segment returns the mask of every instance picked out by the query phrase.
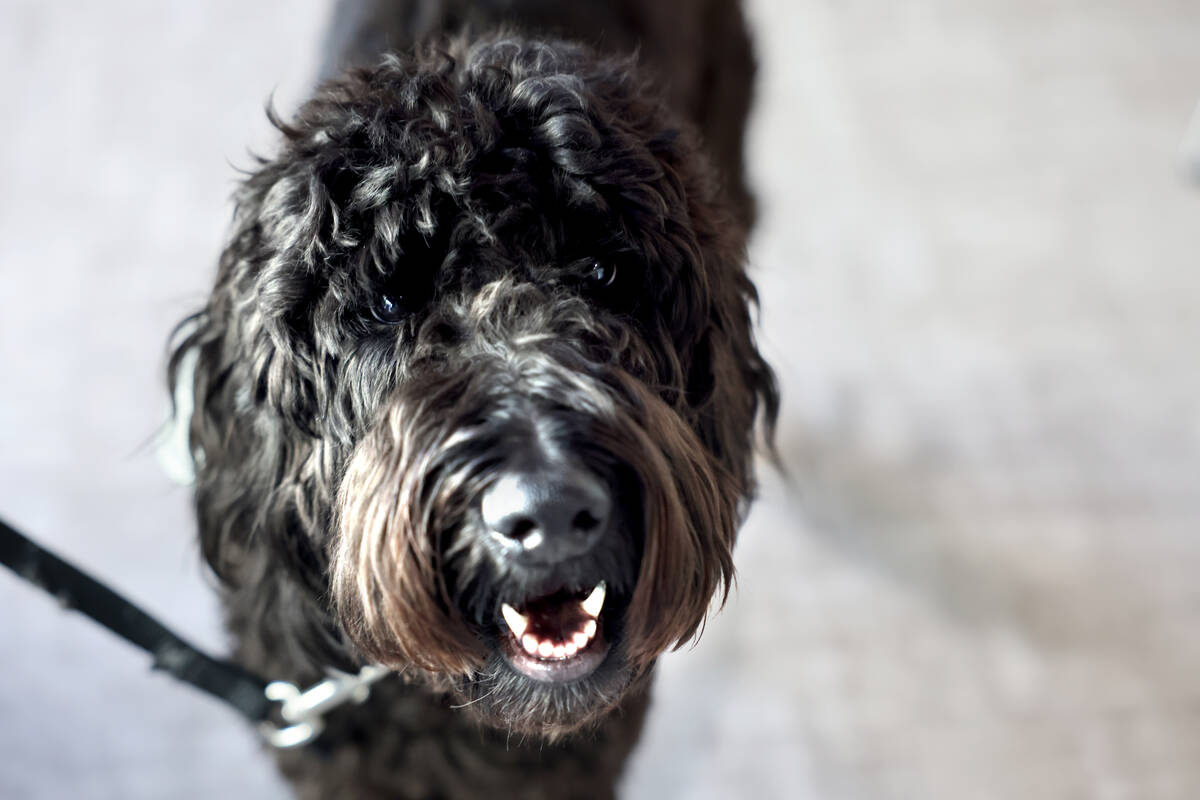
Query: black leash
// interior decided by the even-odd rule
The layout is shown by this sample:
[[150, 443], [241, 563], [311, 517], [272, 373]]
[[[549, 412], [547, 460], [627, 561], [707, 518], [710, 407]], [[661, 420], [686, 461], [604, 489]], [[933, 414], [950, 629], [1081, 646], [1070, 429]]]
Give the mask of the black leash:
[[0, 519], [0, 563], [56, 598], [64, 608], [79, 611], [152, 655], [154, 667], [229, 704], [254, 724], [270, 746], [290, 749], [316, 742], [324, 729], [324, 715], [347, 702], [361, 703], [367, 698], [372, 684], [390, 674], [390, 670], [368, 664], [355, 675], [330, 670], [327, 678], [303, 690], [286, 681], [265, 681], [233, 663], [206, 655], [117, 593], [34, 542]]
[[267, 720], [277, 703], [265, 694], [267, 682], [228, 661], [215, 659], [203, 653], [117, 593], [29, 539], [0, 519], [0, 561], [21, 577], [54, 596], [64, 608], [79, 611], [152, 655], [154, 669], [161, 670], [227, 703], [253, 722], [261, 723]]

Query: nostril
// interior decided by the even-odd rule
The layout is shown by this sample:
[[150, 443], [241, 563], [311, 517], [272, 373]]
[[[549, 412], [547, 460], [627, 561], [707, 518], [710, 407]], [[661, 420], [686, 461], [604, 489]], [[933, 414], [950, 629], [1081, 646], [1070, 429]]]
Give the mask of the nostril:
[[518, 541], [522, 541], [533, 531], [537, 528], [536, 522], [528, 517], [520, 517], [503, 526], [504, 530], [499, 531], [508, 537]]
[[589, 511], [585, 509], [577, 513], [572, 521], [572, 526], [574, 530], [586, 532], [591, 530], [600, 524], [600, 520]]

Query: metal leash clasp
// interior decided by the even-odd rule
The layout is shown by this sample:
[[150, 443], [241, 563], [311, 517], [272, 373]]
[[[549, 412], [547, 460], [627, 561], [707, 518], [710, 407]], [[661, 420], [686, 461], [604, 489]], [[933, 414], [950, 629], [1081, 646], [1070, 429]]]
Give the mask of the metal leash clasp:
[[266, 721], [260, 724], [260, 732], [271, 746], [283, 749], [298, 747], [314, 740], [324, 729], [324, 714], [336, 707], [348, 702], [360, 703], [367, 699], [371, 685], [389, 673], [385, 667], [367, 665], [357, 675], [331, 670], [329, 677], [302, 691], [294, 684], [284, 681], [274, 681], [267, 685], [264, 691], [267, 698], [280, 703], [280, 715], [288, 725], [280, 727]]

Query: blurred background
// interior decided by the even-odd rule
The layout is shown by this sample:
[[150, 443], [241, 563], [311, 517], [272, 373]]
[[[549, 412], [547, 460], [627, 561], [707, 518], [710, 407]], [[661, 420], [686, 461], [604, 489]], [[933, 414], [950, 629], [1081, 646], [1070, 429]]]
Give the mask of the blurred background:
[[[1196, 798], [1200, 792], [1200, 187], [1188, 179], [1200, 159], [1200, 4], [1183, 0], [904, 0], [748, 0], [761, 68], [748, 154], [762, 212], [751, 255], [763, 301], [761, 338], [784, 384], [779, 446], [788, 475], [763, 470], [763, 496], [742, 534], [737, 591], [696, 648], [663, 658], [651, 723], [624, 782], [624, 798]], [[163, 344], [173, 324], [203, 301], [228, 219], [236, 167], [273, 141], [261, 109], [270, 92], [285, 113], [308, 91], [328, 7], [317, 0], [92, 3], [0, 0], [0, 513], [146, 606], [211, 651], [224, 650], [215, 603], [195, 550], [187, 494], [162, 476], [149, 443], [166, 412]], [[146, 656], [2, 572], [0, 593], [0, 798], [283, 798], [287, 795], [251, 731], [226, 708], [149, 670]]]

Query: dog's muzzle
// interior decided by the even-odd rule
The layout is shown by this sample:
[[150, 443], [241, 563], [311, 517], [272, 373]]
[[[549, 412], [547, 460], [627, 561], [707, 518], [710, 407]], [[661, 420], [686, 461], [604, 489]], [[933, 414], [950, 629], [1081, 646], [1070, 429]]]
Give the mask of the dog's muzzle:
[[332, 587], [342, 625], [364, 657], [378, 664], [415, 667], [461, 681], [465, 698], [503, 686], [481, 709], [514, 720], [536, 710], [542, 722], [558, 718], [539, 704], [550, 697], [575, 720], [582, 709], [601, 709], [665, 650], [695, 635], [715, 594], [733, 573], [730, 549], [736, 525], [737, 484], [721, 471], [684, 414], [656, 389], [663, 378], [647, 370], [653, 358], [627, 331], [605, 328], [580, 300], [560, 297], [553, 302], [529, 286], [489, 285], [460, 313], [426, 323], [404, 375], [353, 453], [340, 488], [335, 540], [331, 552]]
[[[483, 534], [489, 538], [493, 557], [505, 561], [507, 573], [551, 576], [586, 560], [606, 537], [616, 535], [612, 528], [612, 492], [599, 477], [584, 468], [548, 463], [503, 470], [482, 494], [480, 506]], [[607, 583], [601, 578], [594, 585], [574, 591], [563, 587], [540, 597], [502, 602], [498, 638], [501, 651], [512, 668], [534, 680], [553, 683], [572, 681], [594, 672], [609, 651], [600, 618], [607, 595]]]

